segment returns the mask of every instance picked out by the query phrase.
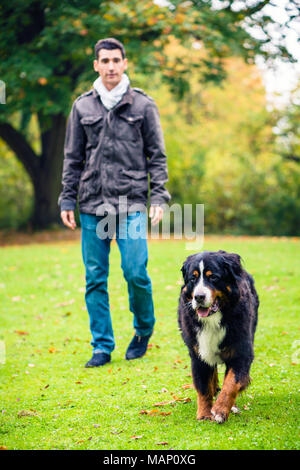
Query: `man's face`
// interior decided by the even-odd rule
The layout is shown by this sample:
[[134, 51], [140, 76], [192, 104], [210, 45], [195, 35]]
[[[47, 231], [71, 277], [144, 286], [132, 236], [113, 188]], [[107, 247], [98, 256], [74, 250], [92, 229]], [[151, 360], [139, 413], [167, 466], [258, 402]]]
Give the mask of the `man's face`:
[[127, 69], [127, 58], [123, 59], [120, 49], [106, 50], [108, 49], [101, 49], [98, 54], [98, 60], [94, 60], [94, 70], [99, 73], [102, 79], [104, 86], [109, 90], [113, 89], [121, 80], [123, 72]]

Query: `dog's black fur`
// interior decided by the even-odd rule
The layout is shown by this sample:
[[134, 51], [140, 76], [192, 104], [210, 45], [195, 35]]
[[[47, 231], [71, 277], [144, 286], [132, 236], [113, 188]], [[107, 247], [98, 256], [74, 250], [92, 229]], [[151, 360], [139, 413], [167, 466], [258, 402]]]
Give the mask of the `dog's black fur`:
[[[223, 251], [213, 252], [205, 251], [188, 257], [184, 263], [182, 269], [184, 284], [181, 289], [178, 312], [178, 320], [183, 339], [189, 350], [194, 385], [198, 394], [198, 404], [197, 419], [211, 419], [221, 423], [227, 419], [230, 411], [234, 407], [236, 398], [240, 390], [245, 389], [250, 381], [249, 373], [251, 364], [254, 358], [253, 345], [256, 326], [259, 301], [252, 276], [242, 268], [240, 255]], [[216, 324], [214, 315], [218, 315], [219, 320], [218, 327], [224, 328], [221, 337], [221, 341], [214, 357], [218, 357], [215, 362], [201, 356], [201, 332], [205, 328], [210, 329], [212, 324]], [[223, 386], [220, 394], [213, 406], [213, 397], [218, 393], [217, 363], [225, 362], [226, 368]], [[206, 350], [211, 346], [205, 344]], [[211, 332], [209, 338], [214, 339]], [[210, 330], [216, 332], [221, 330]]]

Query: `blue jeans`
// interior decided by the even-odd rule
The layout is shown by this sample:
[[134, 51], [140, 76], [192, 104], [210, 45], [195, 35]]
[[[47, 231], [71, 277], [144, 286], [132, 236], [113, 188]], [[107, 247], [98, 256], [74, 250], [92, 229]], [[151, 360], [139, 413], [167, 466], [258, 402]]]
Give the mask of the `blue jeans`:
[[[109, 259], [110, 245], [113, 234], [111, 232], [109, 237], [105, 236], [105, 227], [101, 228], [101, 221], [104, 222], [104, 217], [89, 214], [81, 213], [80, 217], [82, 232], [82, 253], [86, 276], [86, 288], [85, 299], [90, 321], [90, 327], [92, 338], [93, 352], [104, 352], [109, 354], [113, 351], [115, 344], [109, 305], [109, 297], [107, 289], [107, 280], [109, 272]], [[133, 325], [138, 336], [145, 336], [151, 334], [155, 323], [151, 281], [147, 272], [148, 252], [146, 234], [146, 213], [137, 212], [124, 217], [116, 216], [115, 225], [116, 240], [121, 254], [121, 265], [128, 289], [130, 310], [133, 314]]]

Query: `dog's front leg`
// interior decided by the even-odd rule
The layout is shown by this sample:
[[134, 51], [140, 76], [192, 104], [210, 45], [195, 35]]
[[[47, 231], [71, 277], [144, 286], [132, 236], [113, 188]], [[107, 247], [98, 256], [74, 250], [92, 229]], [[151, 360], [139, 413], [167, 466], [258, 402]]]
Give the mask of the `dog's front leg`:
[[192, 373], [194, 385], [198, 395], [197, 398], [197, 420], [211, 419], [211, 409], [213, 401], [213, 398], [217, 391], [218, 383], [217, 368], [211, 367], [201, 360], [196, 356], [192, 356], [191, 361]]
[[222, 423], [227, 420], [232, 407], [233, 407], [238, 394], [241, 390], [245, 389], [248, 384], [249, 380], [248, 374], [241, 380], [237, 379], [237, 377], [233, 369], [231, 367], [226, 373], [221, 391], [211, 411], [214, 420], [218, 423]]

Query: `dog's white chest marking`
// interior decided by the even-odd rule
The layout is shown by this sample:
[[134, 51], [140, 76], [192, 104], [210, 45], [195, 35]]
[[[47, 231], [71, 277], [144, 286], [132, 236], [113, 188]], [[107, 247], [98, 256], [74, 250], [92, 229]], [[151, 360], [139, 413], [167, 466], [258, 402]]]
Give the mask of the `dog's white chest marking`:
[[218, 363], [222, 363], [219, 353], [220, 351], [219, 346], [224, 338], [226, 333], [226, 329], [220, 325], [221, 319], [221, 314], [218, 310], [216, 313], [206, 318], [201, 318], [202, 328], [199, 328], [197, 334], [197, 339], [199, 355], [201, 359], [211, 366], [214, 366]]

